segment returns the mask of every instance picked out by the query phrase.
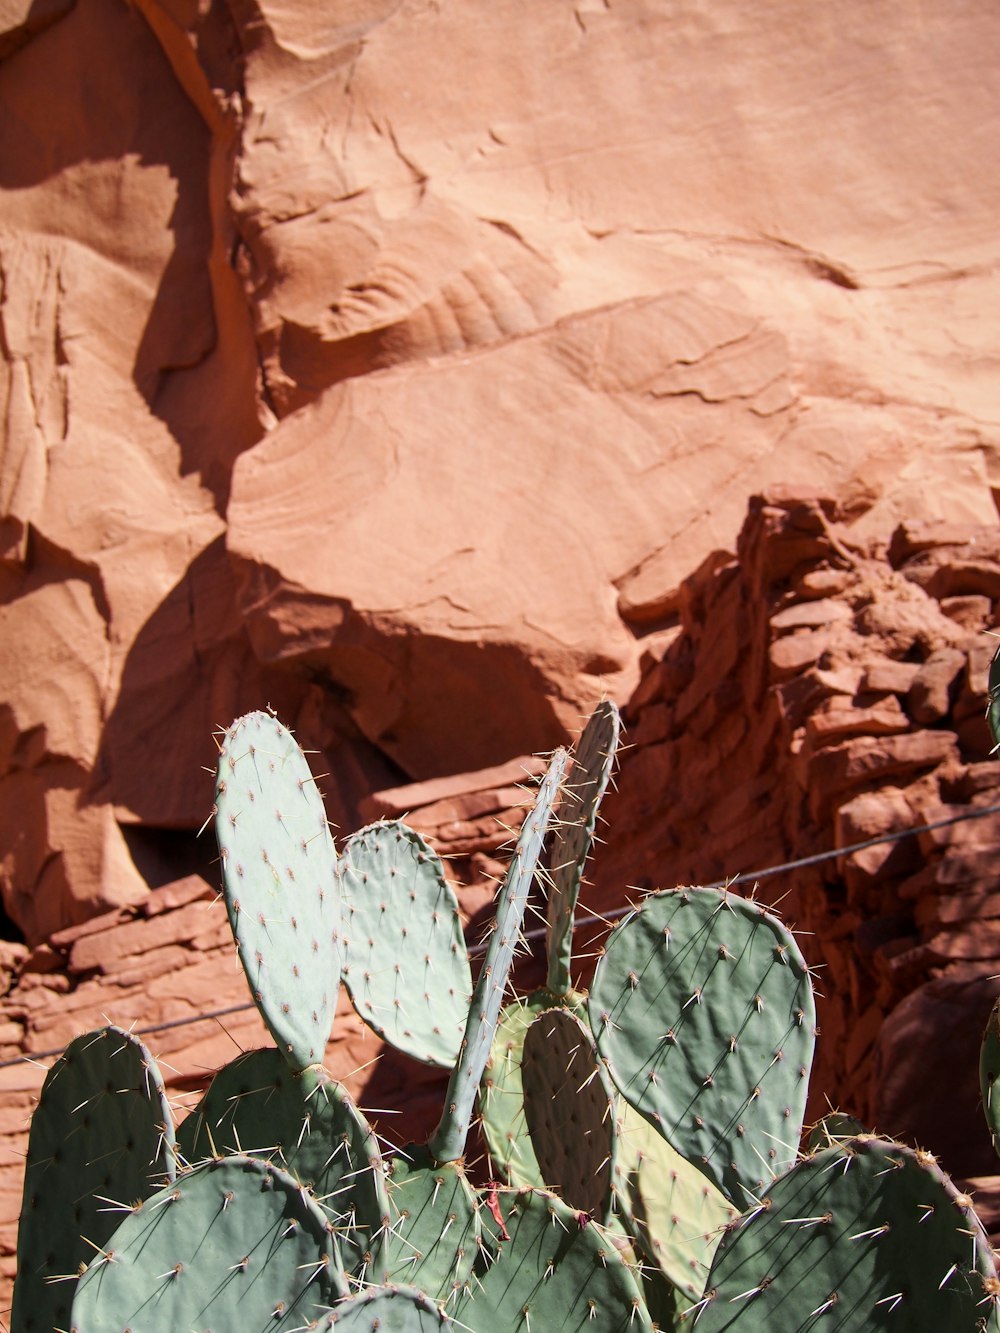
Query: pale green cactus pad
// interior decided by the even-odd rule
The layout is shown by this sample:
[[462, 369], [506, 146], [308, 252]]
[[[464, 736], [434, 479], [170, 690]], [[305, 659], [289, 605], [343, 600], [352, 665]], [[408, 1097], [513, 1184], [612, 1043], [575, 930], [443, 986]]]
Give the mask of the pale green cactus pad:
[[223, 735], [219, 754], [214, 808], [227, 912], [254, 1000], [279, 1049], [294, 1068], [301, 1069], [323, 1061], [337, 1002], [341, 970], [339, 882], [335, 873], [337, 860], [323, 802], [307, 762], [293, 736], [273, 715], [256, 711], [236, 720]]
[[368, 1025], [394, 1047], [423, 1062], [451, 1069], [459, 1056], [472, 990], [472, 980], [457, 899], [446, 879], [439, 856], [421, 836], [399, 822], [380, 822], [359, 830], [344, 844], [338, 870], [343, 908], [343, 980], [357, 1012]]

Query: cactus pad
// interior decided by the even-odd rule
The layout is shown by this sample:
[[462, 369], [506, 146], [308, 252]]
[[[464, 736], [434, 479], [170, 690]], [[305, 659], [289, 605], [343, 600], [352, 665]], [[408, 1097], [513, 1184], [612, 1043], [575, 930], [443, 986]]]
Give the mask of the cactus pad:
[[984, 1112], [995, 1150], [1000, 1154], [1000, 1000], [998, 1000], [991, 1011], [983, 1036], [980, 1054], [980, 1085]]
[[525, 998], [516, 998], [502, 1009], [481, 1084], [479, 1100], [482, 1129], [494, 1168], [508, 1185], [543, 1188], [545, 1184], [530, 1137], [524, 1112], [522, 1065], [525, 1034], [535, 1018], [553, 1007], [553, 997], [546, 991], [538, 991]]
[[988, 697], [986, 715], [994, 741], [994, 747], [990, 754], [996, 753], [1000, 746], [1000, 648], [999, 646], [992, 659], [988, 676]]
[[906, 1329], [908, 1333], [954, 1333], [995, 1327], [996, 1275], [988, 1240], [966, 1197], [960, 1195], [930, 1158], [897, 1144], [866, 1137], [845, 1142], [805, 1159], [770, 1187], [760, 1205], [725, 1235], [716, 1253], [704, 1299], [695, 1306], [698, 1333], [757, 1333], [803, 1333], [829, 1329], [850, 1333]]
[[19, 1333], [68, 1327], [77, 1274], [116, 1230], [124, 1209], [151, 1194], [175, 1174], [173, 1123], [156, 1062], [138, 1038], [113, 1026], [78, 1037], [49, 1070], [31, 1123], [18, 1242], [18, 1270], [11, 1324]]
[[343, 980], [360, 1017], [392, 1046], [425, 1063], [452, 1068], [459, 1055], [472, 989], [471, 974], [456, 897], [446, 880], [439, 856], [420, 835], [398, 822], [379, 822], [356, 832], [344, 846], [338, 870], [341, 884], [343, 923]]
[[475, 1333], [497, 1333], [498, 1328], [522, 1333], [543, 1333], [558, 1329], [562, 1333], [650, 1333], [652, 1327], [636, 1281], [613, 1242], [603, 1230], [547, 1192], [500, 1190], [495, 1203], [507, 1238], [500, 1233], [500, 1222], [486, 1222], [492, 1233], [489, 1245], [491, 1259], [484, 1259], [454, 1317], [458, 1325]]
[[538, 1164], [547, 1187], [557, 1193], [568, 1206], [592, 1215], [599, 1221], [606, 1224], [612, 1211], [612, 1183], [619, 1139], [615, 1110], [615, 1095], [599, 1059], [589, 1030], [568, 1009], [556, 1008], [540, 1014], [526, 1031], [521, 1072], [523, 1085], [525, 1118]]
[[323, 802], [304, 755], [289, 731], [271, 714], [255, 711], [235, 721], [224, 735], [220, 747], [214, 809], [228, 915], [253, 998], [275, 1042], [294, 1068], [301, 1069], [323, 1060], [336, 1006], [341, 966], [339, 942], [340, 922], [336, 856]]
[[446, 1305], [470, 1276], [480, 1240], [479, 1215], [475, 1197], [460, 1166], [454, 1162], [434, 1163], [425, 1147], [410, 1146], [390, 1160], [389, 1200], [392, 1223], [387, 1240], [387, 1267], [391, 1281], [415, 1286]]
[[431, 1300], [422, 1292], [410, 1286], [389, 1286], [372, 1288], [338, 1304], [319, 1327], [323, 1329], [337, 1329], [339, 1333], [404, 1333], [437, 1333], [437, 1330], [457, 1327], [451, 1319]]
[[619, 1106], [622, 1124], [619, 1163], [621, 1168], [623, 1207], [629, 1230], [650, 1262], [689, 1300], [702, 1295], [717, 1246], [725, 1228], [739, 1216], [737, 1211], [705, 1175], [672, 1148], [648, 1122], [623, 1101]]
[[187, 1162], [236, 1152], [273, 1160], [306, 1186], [335, 1222], [346, 1271], [358, 1279], [378, 1282], [384, 1278], [384, 1235], [390, 1219], [384, 1165], [373, 1132], [345, 1089], [322, 1070], [293, 1071], [277, 1050], [268, 1048], [243, 1054], [217, 1074], [198, 1107], [185, 1119], [178, 1132], [178, 1145]]
[[515, 952], [521, 937], [521, 924], [567, 763], [566, 751], [557, 749], [540, 784], [533, 805], [524, 821], [499, 895], [495, 925], [469, 1009], [460, 1057], [451, 1075], [442, 1119], [428, 1142], [431, 1152], [437, 1161], [455, 1161], [463, 1155], [477, 1093], [493, 1041]]
[[815, 1007], [808, 971], [794, 939], [782, 924], [759, 905], [724, 891], [690, 888], [651, 895], [613, 931], [597, 969], [589, 1002], [590, 1025], [622, 1096], [654, 1123], [681, 1154], [697, 1165], [740, 1209], [748, 1206], [771, 1179], [794, 1163], [799, 1143], [815, 1039]]
[[255, 1333], [299, 1329], [347, 1289], [332, 1228], [324, 1214], [289, 1175], [253, 1158], [235, 1157], [205, 1164], [183, 1175], [130, 1213], [80, 1279], [73, 1307], [73, 1328], [80, 1333], [121, 1333], [122, 1329], [210, 1330], [214, 1333]]
[[572, 943], [572, 925], [585, 863], [594, 839], [598, 809], [610, 779], [620, 736], [620, 720], [617, 705], [606, 699], [597, 706], [573, 750], [571, 771], [565, 784], [548, 860], [551, 867], [547, 909], [548, 990], [559, 998], [569, 992]]

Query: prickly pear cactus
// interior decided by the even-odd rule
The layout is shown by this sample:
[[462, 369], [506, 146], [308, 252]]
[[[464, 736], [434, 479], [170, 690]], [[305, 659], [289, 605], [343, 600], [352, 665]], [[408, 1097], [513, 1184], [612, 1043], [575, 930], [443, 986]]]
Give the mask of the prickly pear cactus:
[[507, 1329], [536, 1333], [557, 1329], [564, 1333], [651, 1333], [652, 1328], [637, 1281], [615, 1245], [600, 1227], [572, 1210], [553, 1195], [542, 1191], [497, 1190], [494, 1220], [487, 1217], [490, 1234], [487, 1249], [465, 1297], [455, 1313], [456, 1325], [476, 1333], [493, 1333]]
[[18, 1242], [18, 1271], [11, 1318], [12, 1333], [68, 1328], [77, 1275], [116, 1230], [124, 1206], [147, 1198], [166, 1180], [173, 1180], [175, 1169], [173, 1124], [159, 1069], [141, 1040], [115, 1026], [79, 1036], [49, 1070], [31, 1123]]
[[343, 979], [355, 1008], [364, 1021], [394, 1047], [425, 1063], [452, 1068], [458, 1058], [472, 991], [472, 981], [457, 900], [445, 877], [439, 856], [422, 837], [399, 822], [380, 822], [359, 830], [344, 845], [339, 867], [343, 912]]
[[796, 943], [783, 924], [757, 904], [725, 891], [691, 888], [649, 895], [613, 932], [597, 968], [589, 1001], [590, 1022], [600, 1050], [622, 1095], [741, 1209], [794, 1162], [800, 1139], [815, 1038], [815, 1008], [809, 973]]
[[620, 719], [617, 705], [606, 699], [597, 706], [573, 750], [571, 770], [565, 783], [548, 861], [551, 869], [547, 906], [547, 939], [548, 973], [546, 987], [557, 998], [569, 994], [571, 982], [572, 924], [586, 860], [594, 839], [598, 809], [609, 782], [615, 759], [620, 735]]
[[384, 1165], [374, 1133], [344, 1088], [320, 1068], [295, 1073], [275, 1048], [247, 1052], [217, 1073], [203, 1099], [178, 1129], [178, 1149], [189, 1163], [236, 1152], [274, 1161], [311, 1191], [336, 1226], [345, 1269], [357, 1281], [382, 1282], [385, 1278], [385, 1239], [390, 1220]]
[[271, 1165], [249, 1157], [231, 1157], [195, 1168], [127, 1214], [103, 1251], [96, 1256], [80, 1280], [71, 1316], [75, 1333], [120, 1333], [124, 1329], [189, 1330], [211, 1329], [213, 1333], [267, 1333], [302, 1329], [336, 1298], [349, 1294], [331, 1223], [293, 1178]]
[[271, 714], [256, 711], [236, 720], [224, 734], [219, 752], [214, 810], [227, 911], [253, 997], [274, 1040], [293, 1068], [302, 1069], [323, 1060], [335, 1010], [341, 972], [339, 883], [336, 876], [336, 855], [321, 796], [303, 753], [289, 731]]
[[759, 1204], [721, 1239], [704, 1297], [688, 1310], [700, 1333], [742, 1332], [797, 1333], [830, 1328], [842, 1333], [875, 1333], [881, 1329], [919, 1333], [967, 1333], [996, 1327], [997, 1278], [989, 1242], [966, 1197], [959, 1194], [929, 1156], [891, 1142], [858, 1137], [804, 1159], [769, 1188]]
[[531, 887], [567, 765], [566, 751], [556, 750], [539, 787], [533, 807], [524, 821], [498, 900], [496, 922], [468, 1014], [460, 1059], [452, 1072], [441, 1121], [428, 1143], [432, 1155], [438, 1161], [455, 1161], [463, 1156], [478, 1088], [490, 1052], [514, 956], [521, 936], [521, 925]]
[[567, 1009], [559, 1008], [540, 1013], [526, 1032], [521, 1070], [523, 1084], [525, 1119], [535, 1156], [547, 1187], [555, 1192], [572, 1208], [593, 1215], [599, 1222], [608, 1223], [613, 1209], [612, 1183], [618, 1158], [619, 1131], [615, 1108], [615, 1094], [598, 1056], [588, 1028]]

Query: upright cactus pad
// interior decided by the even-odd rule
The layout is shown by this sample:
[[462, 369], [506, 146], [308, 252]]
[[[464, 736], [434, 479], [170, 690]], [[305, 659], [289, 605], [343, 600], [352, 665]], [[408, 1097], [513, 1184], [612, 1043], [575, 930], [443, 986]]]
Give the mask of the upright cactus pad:
[[839, 1144], [803, 1160], [768, 1189], [760, 1204], [724, 1236], [715, 1257], [704, 1298], [689, 1309], [699, 1333], [758, 1333], [809, 1333], [830, 1328], [842, 1333], [875, 1333], [881, 1329], [917, 1333], [968, 1333], [996, 1327], [996, 1273], [988, 1240], [970, 1205], [928, 1156], [891, 1142], [861, 1137]]
[[568, 1009], [556, 1008], [539, 1014], [526, 1032], [521, 1070], [523, 1086], [525, 1118], [536, 1160], [547, 1187], [557, 1193], [569, 1207], [588, 1213], [604, 1224], [609, 1220], [613, 1205], [612, 1181], [618, 1154], [619, 1135], [615, 1110], [615, 1096], [596, 1051], [589, 1030]]
[[386, 1286], [370, 1288], [338, 1304], [318, 1327], [324, 1330], [336, 1329], [338, 1333], [415, 1333], [436, 1333], [442, 1329], [457, 1328], [453, 1320], [422, 1292], [411, 1286]]
[[218, 1072], [198, 1107], [183, 1122], [178, 1132], [178, 1146], [187, 1162], [234, 1153], [274, 1160], [308, 1188], [335, 1224], [346, 1271], [357, 1280], [380, 1282], [385, 1278], [385, 1240], [390, 1218], [383, 1163], [375, 1135], [345, 1089], [321, 1069], [295, 1073], [276, 1049], [267, 1048], [244, 1054]]
[[770, 1181], [794, 1163], [800, 1139], [815, 1038], [815, 1008], [809, 974], [795, 941], [781, 923], [757, 904], [727, 892], [692, 888], [652, 894], [614, 930], [598, 966], [589, 1002], [590, 1021], [600, 1050], [623, 1097], [656, 1125], [675, 1148], [700, 1168], [741, 1209], [749, 1206]]
[[387, 1236], [387, 1265], [390, 1281], [412, 1285], [445, 1304], [453, 1301], [471, 1273], [480, 1242], [480, 1223], [476, 1199], [460, 1166], [454, 1162], [434, 1162], [425, 1147], [410, 1146], [390, 1160], [389, 1198], [392, 1223]]
[[499, 1232], [499, 1221], [491, 1224], [490, 1259], [485, 1258], [455, 1314], [456, 1325], [476, 1333], [496, 1333], [500, 1330], [514, 1330], [518, 1333], [592, 1333], [651, 1333], [652, 1328], [636, 1280], [617, 1248], [603, 1230], [547, 1192], [499, 1190], [496, 1204], [506, 1237]]
[[594, 838], [598, 809], [607, 787], [615, 760], [620, 732], [619, 711], [613, 702], [606, 700], [599, 704], [590, 718], [573, 752], [571, 771], [565, 784], [549, 855], [550, 873], [547, 913], [548, 990], [558, 997], [566, 996], [571, 984], [572, 924], [585, 864]]
[[334, 1298], [348, 1295], [331, 1223], [293, 1178], [271, 1165], [249, 1158], [234, 1157], [206, 1164], [178, 1177], [175, 1182], [132, 1210], [81, 1278], [71, 1312], [75, 1333], [119, 1333], [123, 1330], [210, 1330], [214, 1333], [271, 1333], [275, 1330], [298, 1331], [317, 1319]]
[[272, 1036], [292, 1067], [299, 1069], [322, 1062], [335, 1011], [341, 970], [339, 885], [336, 875], [336, 856], [323, 802], [304, 755], [288, 730], [268, 712], [253, 712], [232, 723], [220, 745], [215, 801], [215, 817], [228, 915], [253, 997]]
[[445, 877], [439, 856], [421, 836], [397, 821], [372, 824], [353, 835], [343, 847], [339, 868], [343, 914], [343, 979], [355, 1008], [364, 1021], [392, 1045], [421, 1062], [452, 1068], [458, 1058], [473, 987], [457, 900]]
[[12, 1333], [68, 1328], [77, 1274], [93, 1258], [94, 1248], [104, 1246], [121, 1221], [121, 1209], [151, 1195], [166, 1180], [173, 1180], [175, 1169], [173, 1125], [160, 1074], [151, 1055], [139, 1039], [114, 1026], [78, 1037], [49, 1070], [31, 1123], [18, 1242], [18, 1273], [11, 1318]]
[[496, 922], [468, 1014], [460, 1058], [451, 1076], [442, 1118], [428, 1145], [436, 1161], [457, 1161], [463, 1154], [479, 1086], [493, 1041], [514, 956], [521, 936], [521, 922], [567, 764], [566, 751], [556, 750], [519, 835], [498, 900]]

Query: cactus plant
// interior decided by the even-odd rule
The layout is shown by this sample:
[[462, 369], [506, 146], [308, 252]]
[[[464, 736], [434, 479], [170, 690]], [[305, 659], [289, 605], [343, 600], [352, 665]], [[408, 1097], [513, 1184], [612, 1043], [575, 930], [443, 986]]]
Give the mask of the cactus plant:
[[343, 910], [343, 980], [358, 1014], [391, 1045], [420, 1061], [451, 1069], [458, 1058], [472, 991], [471, 973], [457, 901], [446, 879], [439, 856], [421, 836], [397, 821], [372, 824], [354, 834], [344, 845], [338, 870]]
[[173, 1124], [159, 1069], [140, 1039], [113, 1025], [75, 1039], [48, 1072], [31, 1122], [18, 1241], [18, 1272], [10, 1321], [13, 1333], [68, 1327], [78, 1273], [107, 1242], [119, 1224], [118, 1208], [146, 1198], [176, 1173]]
[[742, 1210], [770, 1181], [794, 1162], [801, 1134], [815, 1035], [815, 1008], [807, 967], [790, 932], [760, 905], [725, 892], [693, 888], [651, 894], [616, 928], [599, 963], [589, 999], [590, 1020], [598, 1046], [622, 1095]]
[[348, 1291], [329, 1220], [294, 1179], [272, 1165], [252, 1158], [235, 1156], [194, 1168], [127, 1213], [109, 1245], [82, 1275], [73, 1304], [73, 1328], [80, 1333], [120, 1333], [124, 1329], [212, 1329], [214, 1333], [264, 1333], [301, 1328]]
[[220, 742], [214, 810], [227, 912], [252, 994], [267, 1027], [294, 1069], [322, 1062], [335, 1011], [341, 970], [339, 882], [335, 873], [337, 860], [321, 796], [305, 757], [290, 732], [271, 714], [257, 711], [235, 720]]

